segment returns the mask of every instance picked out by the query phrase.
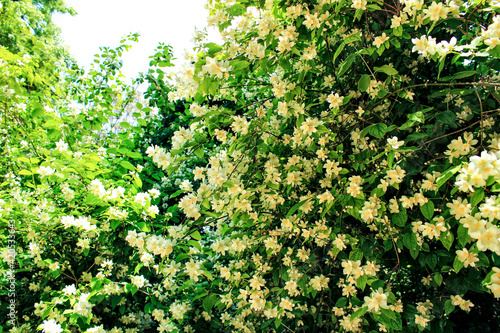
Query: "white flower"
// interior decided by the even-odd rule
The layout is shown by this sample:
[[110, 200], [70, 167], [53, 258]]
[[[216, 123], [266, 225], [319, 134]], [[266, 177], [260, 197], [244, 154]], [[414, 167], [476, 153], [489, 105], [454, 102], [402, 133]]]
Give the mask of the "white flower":
[[65, 143], [62, 139], [57, 142], [56, 143], [56, 149], [60, 151], [61, 152], [66, 151], [68, 149], [68, 145], [69, 144]]
[[60, 324], [57, 323], [54, 319], [47, 320], [45, 320], [39, 327], [39, 328], [44, 330], [45, 333], [59, 333], [63, 332], [63, 330]]
[[65, 295], [75, 295], [76, 293], [76, 288], [74, 284], [66, 286], [66, 287], [62, 289], [64, 290], [62, 290]]
[[55, 169], [52, 168], [47, 166], [48, 167], [40, 166], [40, 168], [38, 170], [39, 175], [43, 178], [43, 177], [51, 175], [55, 172]]
[[398, 138], [395, 136], [391, 137], [393, 138], [387, 139], [387, 141], [389, 144], [393, 149], [397, 149], [402, 146], [404, 145], [404, 141], [398, 141]]

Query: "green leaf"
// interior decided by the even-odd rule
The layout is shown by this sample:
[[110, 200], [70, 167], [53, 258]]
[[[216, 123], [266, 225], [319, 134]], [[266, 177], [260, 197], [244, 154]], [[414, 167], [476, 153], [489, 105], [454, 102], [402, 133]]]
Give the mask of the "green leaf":
[[409, 250], [413, 250], [418, 249], [418, 243], [416, 235], [412, 232], [407, 232], [406, 234], [405, 232], [403, 239], [403, 243]]
[[443, 184], [447, 182], [447, 180], [451, 178], [461, 167], [461, 165], [457, 165], [457, 166], [452, 167], [447, 170], [437, 178], [436, 183], [437, 186], [436, 190], [436, 194], [438, 190]]
[[173, 193], [173, 194], [169, 196], [169, 200], [170, 199], [174, 198], [185, 192], [184, 190], [179, 190]]
[[149, 227], [146, 223], [147, 222], [137, 222], [136, 224], [139, 228], [142, 231], [146, 232], [150, 232], [150, 228]]
[[441, 241], [444, 247], [449, 251], [453, 243], [454, 239], [454, 237], [452, 233], [448, 231], [448, 232], [445, 233], [441, 233], [440, 238]]
[[345, 47], [345, 42], [343, 42], [336, 50], [336, 51], [333, 57], [333, 62], [335, 62], [335, 61]]
[[361, 37], [360, 34], [354, 34], [344, 39], [343, 43], [348, 44], [352, 43], [356, 41], [361, 41]]
[[353, 249], [349, 254], [349, 260], [354, 261], [362, 260], [363, 256], [363, 252], [359, 249]]
[[478, 260], [477, 265], [480, 266], [489, 267], [490, 265], [490, 260], [489, 260], [487, 255], [483, 252], [479, 252], [478, 255], [479, 262]]
[[207, 94], [211, 85], [212, 81], [210, 77], [205, 77], [199, 85], [198, 88], [198, 92], [205, 94]]
[[406, 140], [404, 141], [408, 142], [412, 141], [416, 141], [429, 136], [431, 134], [427, 133], [414, 133], [412, 134], [407, 136]]
[[455, 307], [452, 303], [451, 299], [449, 299], [445, 302], [444, 306], [445, 314], [448, 315], [454, 311]]
[[364, 92], [368, 89], [370, 81], [370, 76], [367, 74], [363, 74], [365, 75], [362, 75], [358, 83], [358, 90], [362, 92]]
[[112, 220], [111, 222], [111, 226], [112, 230], [114, 230], [120, 225], [120, 221], [118, 220]]
[[351, 322], [356, 318], [363, 316], [368, 310], [368, 308], [369, 307], [365, 306], [356, 311], [351, 315], [350, 320]]
[[405, 226], [408, 218], [406, 211], [401, 211], [398, 213], [396, 213], [392, 215], [392, 219], [394, 223], [398, 226], [403, 227]]
[[217, 44], [213, 43], [207, 43], [206, 45], [205, 43], [205, 48], [207, 48], [207, 52], [212, 55], [221, 51], [222, 49], [222, 47]]
[[443, 280], [443, 276], [439, 272], [434, 275], [434, 280], [439, 287], [442, 284]]
[[406, 122], [398, 128], [401, 130], [407, 130], [412, 127], [415, 123], [414, 121], [408, 121]]
[[113, 310], [118, 304], [119, 304], [122, 299], [122, 297], [120, 296], [113, 296], [112, 301], [111, 299], [111, 304]]
[[441, 78], [441, 81], [447, 82], [448, 81], [456, 80], [472, 76], [477, 74], [477, 72], [475, 71], [463, 71], [450, 76], [449, 76]]
[[204, 155], [204, 151], [203, 147], [199, 147], [201, 148], [196, 149], [194, 152], [195, 155], [201, 159], [201, 157], [202, 159]]
[[457, 233], [458, 237], [458, 240], [461, 246], [465, 246], [469, 241], [470, 240], [470, 236], [468, 232], [468, 229], [461, 224], [458, 227]]
[[392, 67], [388, 65], [384, 65], [380, 67], [374, 67], [375, 72], [382, 72], [390, 76], [392, 76], [398, 74], [398, 71]]
[[303, 205], [308, 201], [306, 200], [304, 200], [294, 205], [289, 211], [286, 216], [286, 218], [288, 218], [292, 215]]
[[481, 188], [475, 191], [470, 198], [471, 209], [472, 208], [476, 207], [483, 199], [484, 197], [484, 190], [485, 189]]
[[247, 61], [239, 60], [237, 61], [231, 62], [231, 67], [232, 65], [233, 70], [239, 70], [247, 67], [251, 64]]
[[410, 121], [424, 123], [425, 121], [425, 117], [422, 111], [419, 111], [408, 115], [408, 118]]
[[352, 54], [348, 56], [345, 61], [341, 64], [338, 75], [342, 75], [348, 71], [348, 70], [351, 66], [356, 56], [355, 54]]
[[129, 170], [134, 171], [135, 171], [135, 168], [130, 162], [123, 160], [120, 163], [120, 165]]
[[346, 306], [348, 302], [348, 299], [346, 297], [342, 297], [340, 298], [339, 298], [335, 304], [335, 307], [342, 308]]
[[427, 264], [431, 269], [432, 270], [434, 270], [437, 264], [438, 259], [436, 255], [433, 253], [431, 253], [426, 256], [426, 260], [425, 260]]
[[462, 262], [458, 259], [458, 255], [457, 258], [456, 256], [453, 263], [453, 267], [455, 271], [455, 273], [458, 273], [464, 266], [464, 262]]
[[200, 233], [197, 231], [193, 232], [190, 236], [194, 239], [200, 241], [201, 241], [202, 237]]
[[213, 275], [207, 270], [203, 270], [203, 273], [202, 273], [208, 280], [213, 281]]
[[128, 283], [126, 286], [126, 290], [132, 294], [133, 295], [138, 291], [138, 287], [132, 284]]
[[434, 205], [432, 201], [430, 199], [427, 203], [422, 206], [420, 206], [420, 210], [424, 216], [425, 217], [430, 221], [432, 218], [434, 214]]
[[383, 138], [385, 134], [388, 126], [383, 123], [378, 123], [369, 129], [369, 134], [377, 138]]
[[28, 170], [21, 170], [17, 173], [20, 175], [24, 175], [28, 176], [32, 175], [32, 172]]
[[365, 289], [368, 277], [367, 275], [364, 275], [360, 277], [356, 280], [356, 285], [359, 289], [363, 290]]
[[155, 307], [152, 303], [148, 303], [145, 305], [144, 312], [147, 313], [152, 313], [155, 308]]
[[392, 149], [388, 154], [387, 163], [388, 161], [388, 167], [391, 168], [392, 168], [395, 156], [395, 153]]
[[442, 122], [449, 125], [455, 124], [456, 118], [457, 117], [455, 113], [451, 111], [445, 111], [441, 113], [439, 113], [435, 118]]
[[199, 251], [201, 252], [202, 251], [202, 247], [201, 247], [200, 243], [194, 240], [189, 240], [187, 244], [195, 248]]
[[281, 326], [282, 320], [281, 318], [276, 318], [275, 321], [275, 328], [277, 329]]
[[209, 294], [203, 301], [203, 309], [209, 314], [214, 305], [217, 300], [218, 296], [217, 295], [212, 293], [213, 294]]
[[222, 186], [228, 188], [232, 188], [236, 185], [233, 184], [235, 183], [229, 180], [225, 182], [224, 182]]

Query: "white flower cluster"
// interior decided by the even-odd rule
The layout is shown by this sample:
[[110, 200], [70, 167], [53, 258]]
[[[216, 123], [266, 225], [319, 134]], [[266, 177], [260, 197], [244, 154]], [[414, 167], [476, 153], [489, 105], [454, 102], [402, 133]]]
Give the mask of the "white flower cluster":
[[440, 57], [444, 57], [455, 49], [457, 41], [456, 37], [452, 37], [450, 41], [442, 41], [436, 44], [436, 39], [430, 36], [423, 35], [419, 38], [413, 38], [412, 41], [414, 45], [412, 52], [417, 52], [424, 57], [429, 57], [429, 55], [433, 55], [437, 53]]
[[90, 193], [102, 199], [107, 200], [115, 200], [123, 197], [125, 190], [124, 188], [120, 186], [116, 188], [110, 188], [106, 191], [105, 187], [99, 179], [94, 179], [89, 186], [89, 189]]
[[172, 253], [174, 248], [177, 245], [175, 240], [165, 238], [161, 236], [153, 235], [146, 238], [146, 234], [142, 232], [138, 234], [135, 230], [131, 231], [129, 230], [125, 241], [129, 242], [132, 247], [137, 247], [140, 253], [144, 253], [144, 244], [146, 250], [154, 254], [154, 255], [158, 255], [162, 258], [168, 257]]
[[90, 297], [90, 293], [83, 293], [78, 297], [78, 302], [74, 305], [74, 309], [75, 313], [81, 315], [85, 317], [87, 317], [92, 313], [91, 309], [92, 311], [93, 304], [91, 304], [88, 300]]
[[499, 45], [500, 45], [500, 15], [498, 15], [493, 18], [493, 23], [488, 26], [487, 30], [483, 32], [482, 36], [484, 40], [484, 44], [488, 45], [488, 49], [492, 49]]
[[157, 146], [150, 146], [146, 151], [147, 156], [152, 158], [154, 163], [156, 164], [164, 170], [171, 164], [174, 160], [170, 153], [167, 153], [164, 149]]
[[64, 226], [66, 228], [73, 226], [79, 229], [82, 229], [86, 231], [96, 230], [96, 225], [91, 224], [91, 221], [89, 217], [79, 216], [81, 217], [76, 218], [73, 216], [64, 216], [61, 218], [61, 222]]
[[225, 74], [229, 75], [228, 71], [232, 70], [232, 68], [227, 60], [222, 61], [218, 62], [216, 58], [209, 57], [206, 57], [206, 64], [202, 66], [202, 72], [203, 74], [207, 73], [211, 76], [216, 76], [220, 79], [222, 79], [225, 75], [223, 74]]
[[469, 163], [464, 167], [460, 171], [455, 184], [461, 191], [468, 192], [474, 192], [474, 187], [482, 187], [486, 186], [486, 181], [491, 175], [495, 178], [500, 178], [500, 151], [493, 153], [488, 153], [487, 151], [483, 151], [480, 156], [472, 156]]

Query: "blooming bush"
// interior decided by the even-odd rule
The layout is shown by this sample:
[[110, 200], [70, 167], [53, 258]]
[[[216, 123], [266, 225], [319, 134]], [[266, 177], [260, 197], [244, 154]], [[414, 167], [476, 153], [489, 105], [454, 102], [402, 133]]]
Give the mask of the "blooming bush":
[[[3, 139], [9, 149], [5, 159], [1, 217], [7, 241], [9, 220], [15, 224], [18, 316], [12, 331], [87, 332], [362, 332], [369, 331], [494, 332], [499, 328], [500, 266], [499, 193], [500, 189], [500, 137], [496, 124], [499, 108], [498, 82], [500, 29], [497, 2], [374, 1], [231, 1], [209, 1], [210, 24], [219, 28], [225, 43], [199, 43], [182, 71], [169, 79], [161, 70], [149, 73], [148, 101], [136, 105], [135, 119], [115, 121], [133, 98], [132, 89], [119, 80], [118, 54], [125, 48], [104, 50], [101, 66], [84, 79], [74, 72], [67, 89], [84, 111], [70, 116], [68, 101], [57, 97], [32, 96], [14, 80], [1, 98], [11, 125]], [[178, 125], [168, 143], [158, 142], [143, 128], [164, 131], [142, 119], [153, 110], [157, 105], [165, 116], [177, 113]], [[169, 66], [169, 52], [153, 55], [152, 66]], [[186, 175], [171, 187], [158, 184], [175, 174]], [[1, 78], [15, 65], [13, 61], [0, 67]], [[159, 211], [160, 200], [169, 200], [170, 211]], [[3, 255], [6, 269], [13, 258], [7, 248]], [[29, 123], [28, 142], [22, 130]], [[57, 111], [52, 113], [43, 108], [52, 105]]]

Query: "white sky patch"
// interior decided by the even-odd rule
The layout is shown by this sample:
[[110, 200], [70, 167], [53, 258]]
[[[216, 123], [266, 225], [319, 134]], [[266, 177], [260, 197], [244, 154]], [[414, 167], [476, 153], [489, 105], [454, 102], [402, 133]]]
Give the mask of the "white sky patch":
[[[74, 16], [57, 14], [53, 16], [54, 22], [61, 28], [63, 41], [67, 45], [80, 66], [88, 70], [95, 54], [99, 53], [99, 46], [117, 47], [121, 38], [131, 33], [140, 32], [139, 43], [133, 43], [133, 48], [122, 57], [124, 63], [122, 71], [129, 78], [136, 77], [138, 73], [146, 71], [155, 48], [161, 42], [172, 45], [176, 64], [182, 63], [185, 49], [192, 49], [193, 45], [192, 39], [195, 28], [201, 29], [207, 26], [208, 11], [204, 8], [205, 0], [66, 0], [67, 4], [76, 10], [78, 14]], [[215, 29], [208, 29], [209, 33], [208, 41], [221, 42], [220, 36]]]

